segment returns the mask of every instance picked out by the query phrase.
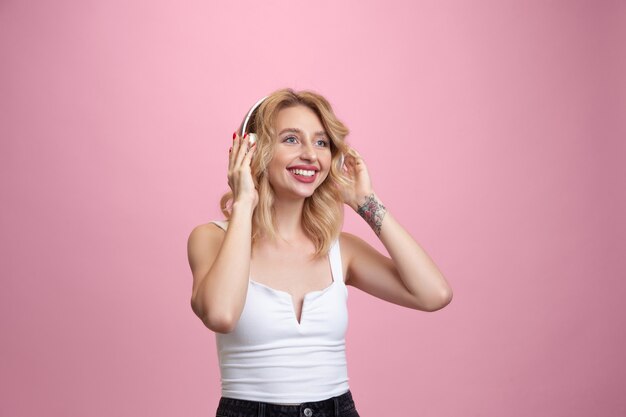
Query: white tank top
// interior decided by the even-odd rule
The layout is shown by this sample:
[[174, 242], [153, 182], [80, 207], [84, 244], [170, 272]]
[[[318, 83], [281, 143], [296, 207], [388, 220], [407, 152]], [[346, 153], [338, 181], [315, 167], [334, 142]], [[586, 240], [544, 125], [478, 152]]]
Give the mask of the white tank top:
[[[349, 390], [345, 349], [345, 338], [348, 322], [347, 299], [348, 291], [344, 283], [339, 243], [336, 239], [331, 248], [328, 256], [334, 282], [324, 289], [307, 293], [304, 297], [300, 324], [297, 320], [291, 295], [285, 291], [277, 290], [250, 279], [245, 304], [239, 320], [233, 331], [227, 334], [215, 333], [221, 377], [221, 392], [224, 397], [284, 404], [318, 401], [343, 394]], [[228, 223], [221, 221], [211, 221], [226, 231]]]

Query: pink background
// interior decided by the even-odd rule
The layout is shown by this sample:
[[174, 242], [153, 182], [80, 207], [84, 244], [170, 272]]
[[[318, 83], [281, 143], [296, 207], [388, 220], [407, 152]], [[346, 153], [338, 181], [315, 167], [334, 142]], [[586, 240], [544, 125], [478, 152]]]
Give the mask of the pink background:
[[[361, 416], [626, 416], [625, 248], [626, 64], [626, 3], [618, 1], [379, 1], [261, 1], [247, 2], [165, 1], [4, 1], [0, 3], [0, 183], [1, 187], [0, 416], [213, 416], [220, 393], [215, 337], [190, 310], [191, 276], [186, 256], [186, 239], [194, 225], [221, 218], [217, 201], [226, 188], [226, 162], [232, 134], [247, 109], [260, 97], [280, 87], [312, 89], [326, 95], [351, 131], [349, 141], [364, 156], [382, 201], [435, 260], [454, 289], [454, 301], [444, 310], [428, 314], [389, 304], [350, 287], [347, 349], [351, 390]], [[344, 227], [382, 249], [375, 236], [352, 211]]]

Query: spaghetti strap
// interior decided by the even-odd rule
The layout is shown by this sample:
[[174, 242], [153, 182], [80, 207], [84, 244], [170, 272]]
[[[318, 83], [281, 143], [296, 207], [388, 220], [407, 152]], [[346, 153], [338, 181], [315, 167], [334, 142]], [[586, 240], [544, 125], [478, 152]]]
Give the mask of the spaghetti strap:
[[338, 280], [344, 283], [341, 255], [339, 241], [338, 237], [331, 247], [329, 254], [332, 272], [333, 278], [334, 280]]
[[212, 220], [213, 221], [209, 221], [209, 223], [213, 223], [215, 224], [223, 230], [226, 231], [228, 226], [228, 221], [224, 221]]

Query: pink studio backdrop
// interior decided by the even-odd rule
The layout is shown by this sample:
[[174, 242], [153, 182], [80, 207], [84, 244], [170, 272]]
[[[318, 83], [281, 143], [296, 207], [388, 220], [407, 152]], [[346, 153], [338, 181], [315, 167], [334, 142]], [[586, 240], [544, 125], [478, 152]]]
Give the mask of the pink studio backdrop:
[[[361, 416], [626, 416], [623, 380], [626, 375], [624, 220], [625, 205], [625, 80], [626, 3], [618, 1], [449, 1], [445, 2], [279, 1], [229, 2], [189, 1], [3, 1], [0, 5], [0, 182], [1, 186], [0, 407], [1, 416], [213, 416], [221, 392], [214, 334], [193, 315], [189, 303], [192, 282], [186, 256], [186, 238], [195, 225], [221, 218], [217, 202], [226, 188], [226, 162], [232, 134], [247, 109], [262, 96], [278, 88], [312, 89], [326, 95], [351, 131], [348, 140], [364, 156], [382, 201], [435, 260], [454, 289], [454, 301], [444, 310], [428, 314], [389, 304], [350, 287], [347, 345], [350, 385]], [[350, 211], [344, 227], [382, 249], [374, 234]]]

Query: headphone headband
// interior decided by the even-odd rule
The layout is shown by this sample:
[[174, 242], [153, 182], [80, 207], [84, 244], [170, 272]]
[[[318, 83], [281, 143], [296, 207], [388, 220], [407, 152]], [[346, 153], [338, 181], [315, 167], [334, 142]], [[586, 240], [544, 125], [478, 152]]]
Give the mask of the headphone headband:
[[248, 132], [245, 131], [248, 126], [251, 116], [256, 109], [268, 96], [265, 96], [257, 101], [251, 108], [242, 122], [240, 129], [240, 134], [243, 135]]

